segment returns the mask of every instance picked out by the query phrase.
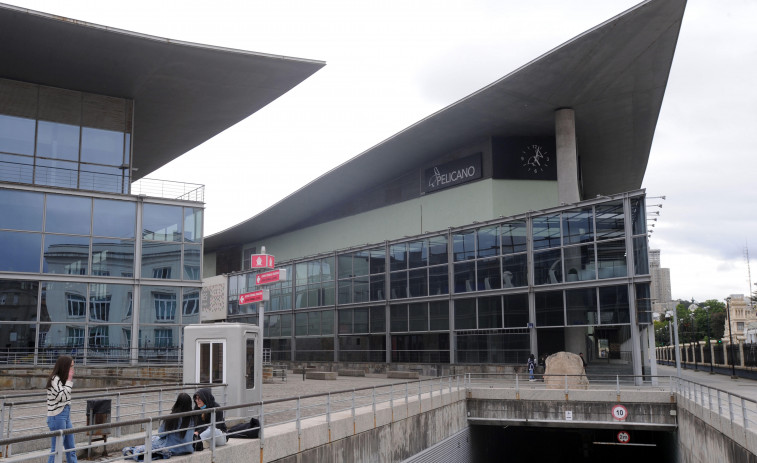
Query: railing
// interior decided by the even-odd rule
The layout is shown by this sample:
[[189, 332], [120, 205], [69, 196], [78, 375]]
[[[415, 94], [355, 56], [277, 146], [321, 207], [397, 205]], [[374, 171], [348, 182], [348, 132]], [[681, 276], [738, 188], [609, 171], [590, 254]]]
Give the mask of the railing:
[[[348, 412], [354, 423], [359, 409], [372, 411], [375, 423], [377, 406], [388, 403], [392, 410], [395, 405], [408, 405], [412, 402], [429, 399], [440, 401], [443, 393], [460, 392], [463, 386], [461, 376], [449, 376], [433, 379], [341, 390], [323, 394], [315, 394], [274, 400], [221, 407], [171, 415], [172, 417], [195, 416], [201, 413], [209, 413], [214, 427], [216, 411], [243, 410], [243, 422], [255, 418], [260, 421], [259, 433], [260, 447], [263, 448], [266, 428], [279, 425], [293, 423], [300, 437], [304, 420], [316, 417], [324, 417], [329, 429], [331, 429], [333, 415], [342, 412]], [[169, 408], [163, 408], [159, 416], [124, 419], [138, 415], [140, 411], [119, 415], [123, 418], [118, 422], [76, 427], [70, 429], [52, 432], [38, 432], [32, 435], [0, 439], [0, 448], [10, 449], [10, 445], [42, 440], [45, 445], [51, 437], [56, 436], [55, 462], [61, 462], [65, 451], [62, 444], [62, 436], [70, 434], [80, 434], [111, 429], [119, 435], [121, 428], [142, 426], [144, 432], [133, 438], [145, 446], [145, 451], [141, 454], [145, 462], [152, 462], [152, 457], [150, 445], [159, 421], [166, 418]], [[13, 461], [25, 461], [41, 457], [39, 453], [18, 455]], [[105, 444], [99, 442], [95, 444], [76, 445], [77, 451], [100, 447]], [[212, 461], [217, 461], [215, 456], [216, 452], [215, 439], [210, 438], [209, 444]], [[121, 454], [112, 458], [97, 460], [101, 463], [124, 460]], [[175, 394], [169, 394], [171, 402]]]
[[[558, 384], [566, 392], [573, 390], [614, 391], [618, 393], [622, 391], [652, 390], [673, 392], [673, 377], [667, 376], [602, 375], [557, 375], [533, 374], [534, 380], [530, 380], [530, 374], [469, 373], [465, 375], [465, 388], [512, 389], [518, 391], [525, 388], [538, 390], [557, 389]], [[580, 381], [584, 379], [588, 380], [584, 384]]]
[[757, 402], [739, 395], [680, 378], [675, 378], [675, 391], [680, 398], [691, 402], [709, 411], [727, 419], [730, 423], [740, 425], [746, 430], [757, 433]]
[[[113, 389], [109, 388], [90, 389], [75, 395], [71, 402], [72, 422], [74, 427], [86, 425], [86, 409], [87, 399], [110, 399], [112, 403], [111, 419], [117, 422], [123, 422], [137, 418], [144, 419], [161, 416], [170, 410], [179, 392], [186, 392], [192, 395], [196, 389], [203, 387], [223, 388], [223, 393], [218, 399], [221, 404], [226, 404], [226, 384], [209, 384], [190, 383], [181, 385], [153, 386], [136, 386]], [[0, 438], [15, 436], [39, 435], [48, 431], [46, 423], [46, 391], [31, 393], [11, 394], [0, 397]], [[9, 446], [2, 456], [10, 456], [12, 450]], [[115, 432], [120, 433], [120, 426]], [[72, 418], [78, 416], [83, 418]]]
[[131, 188], [131, 194], [136, 195], [143, 195], [155, 197], [177, 199], [191, 201], [204, 202], [204, 185], [163, 180], [143, 178], [132, 183]]

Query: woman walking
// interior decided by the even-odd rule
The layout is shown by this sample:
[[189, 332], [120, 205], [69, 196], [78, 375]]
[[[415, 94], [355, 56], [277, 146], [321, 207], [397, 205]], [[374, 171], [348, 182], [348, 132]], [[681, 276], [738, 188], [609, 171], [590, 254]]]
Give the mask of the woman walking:
[[[71, 393], [73, 385], [74, 367], [72, 357], [63, 355], [58, 358], [54, 367], [48, 378], [46, 386], [47, 390], [47, 423], [50, 431], [55, 431], [73, 428], [70, 416], [70, 409]], [[68, 434], [63, 437], [63, 444], [66, 451], [66, 463], [77, 463], [73, 434]], [[52, 437], [51, 452], [47, 463], [54, 463], [56, 447], [56, 436]]]
[[[180, 418], [168, 418], [162, 421], [158, 431], [158, 435], [152, 437], [152, 459], [160, 458], [166, 459], [174, 455], [191, 454], [194, 450], [192, 445], [193, 439], [194, 417], [188, 416]], [[187, 393], [180, 393], [177, 397], [176, 401], [171, 410], [171, 414], [183, 413], [192, 411], [192, 399]], [[144, 459], [145, 445], [124, 448], [122, 452], [124, 456], [139, 461]]]

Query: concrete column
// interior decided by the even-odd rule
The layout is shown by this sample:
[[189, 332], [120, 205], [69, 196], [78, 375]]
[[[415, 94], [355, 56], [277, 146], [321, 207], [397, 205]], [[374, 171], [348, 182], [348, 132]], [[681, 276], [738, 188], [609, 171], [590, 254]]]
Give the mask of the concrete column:
[[655, 354], [656, 349], [655, 346], [655, 341], [654, 324], [650, 325], [647, 325], [645, 329], [647, 332], [648, 337], [647, 342], [647, 361], [649, 362], [650, 374], [652, 377], [652, 384], [656, 386], [658, 384], [657, 373], [658, 375], [657, 364]]
[[558, 189], [558, 199], [560, 203], [575, 203], [580, 201], [580, 193], [578, 179], [578, 166], [576, 142], [575, 114], [573, 109], [567, 108], [563, 108], [555, 111], [555, 125], [556, 147], [557, 167]]
[[744, 354], [744, 344], [741, 340], [737, 341], [739, 346], [740, 360], [740, 365], [741, 367], [745, 367]]

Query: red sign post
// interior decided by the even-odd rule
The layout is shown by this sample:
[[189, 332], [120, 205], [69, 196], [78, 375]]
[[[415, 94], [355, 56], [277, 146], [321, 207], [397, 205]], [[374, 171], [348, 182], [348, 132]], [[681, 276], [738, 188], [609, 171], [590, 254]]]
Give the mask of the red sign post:
[[251, 257], [251, 269], [264, 268], [273, 269], [275, 266], [275, 258], [273, 255], [265, 254], [252, 254]]
[[248, 293], [241, 294], [239, 297], [239, 305], [251, 304], [252, 303], [265, 301], [269, 300], [269, 290], [263, 289], [264, 290], [259, 290]]
[[261, 273], [256, 275], [256, 285], [260, 285], [271, 284], [276, 283], [282, 281], [287, 281], [287, 276], [286, 269], [279, 269], [269, 272]]

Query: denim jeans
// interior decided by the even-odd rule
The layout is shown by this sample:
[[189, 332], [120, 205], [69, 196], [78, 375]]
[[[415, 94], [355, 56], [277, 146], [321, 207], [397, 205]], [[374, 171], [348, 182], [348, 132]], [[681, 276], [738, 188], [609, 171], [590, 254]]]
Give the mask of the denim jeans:
[[[70, 407], [67, 405], [62, 412], [57, 415], [47, 417], [47, 423], [50, 431], [54, 431], [66, 429], [73, 427], [70, 417]], [[64, 449], [75, 449], [74, 437], [73, 434], [68, 434], [63, 437]], [[66, 463], [77, 463], [76, 451], [71, 451], [66, 453]], [[48, 463], [54, 463], [54, 453], [56, 449], [56, 437], [52, 437], [51, 452], [53, 452], [48, 459]]]

